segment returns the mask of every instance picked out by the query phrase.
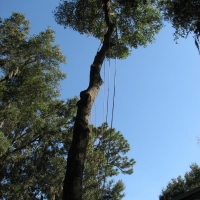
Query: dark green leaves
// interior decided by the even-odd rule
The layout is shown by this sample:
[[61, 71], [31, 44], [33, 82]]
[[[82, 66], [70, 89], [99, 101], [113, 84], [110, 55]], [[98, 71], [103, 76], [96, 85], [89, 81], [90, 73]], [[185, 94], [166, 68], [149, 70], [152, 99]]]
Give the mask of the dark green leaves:
[[161, 0], [160, 3], [160, 7], [165, 20], [170, 21], [175, 29], [175, 33], [176, 39], [180, 36], [186, 38], [190, 32], [198, 36], [200, 33], [200, 25], [199, 27], [200, 21], [200, 4], [199, 0], [189, 0], [191, 1], [185, 0]]
[[113, 129], [109, 128], [105, 122], [101, 127], [96, 128], [92, 127], [90, 142], [88, 148], [87, 156], [85, 164], [85, 169], [83, 179], [84, 190], [83, 193], [83, 199], [109, 199], [113, 199], [120, 200], [124, 196], [121, 192], [123, 191], [124, 187], [122, 182], [120, 181], [114, 184], [113, 180], [109, 181], [111, 177], [118, 175], [120, 172], [124, 174], [133, 174], [133, 166], [135, 163], [134, 159], [129, 159], [125, 154], [130, 150], [130, 146], [121, 133]]
[[[30, 199], [37, 198], [42, 196], [49, 199], [61, 199], [64, 176], [66, 168], [66, 161], [69, 147], [72, 140], [72, 132], [77, 100], [76, 98], [65, 101], [58, 100], [59, 92], [59, 82], [66, 76], [60, 71], [59, 64], [66, 61], [58, 46], [53, 44], [54, 40], [53, 30], [49, 28], [35, 36], [28, 35], [29, 28], [28, 23], [23, 15], [16, 13], [9, 18], [3, 21], [0, 25], [0, 67], [1, 71], [0, 88], [0, 179], [1, 186], [0, 199]], [[84, 199], [96, 200], [98, 197], [102, 199], [114, 199], [119, 200], [123, 198], [124, 184], [120, 181], [115, 183], [109, 178], [116, 175], [121, 172], [125, 174], [132, 174], [135, 161], [127, 157], [126, 153], [130, 150], [130, 146], [121, 133], [109, 128], [105, 123], [102, 131], [102, 127], [92, 128], [90, 144], [89, 144], [85, 167], [83, 183], [84, 191]]]
[[200, 186], [200, 168], [197, 164], [193, 164], [190, 166], [191, 170], [191, 171], [185, 173], [185, 175], [183, 179], [181, 176], [178, 176], [178, 178], [170, 180], [172, 181], [170, 182], [169, 182], [166, 188], [162, 190], [162, 192], [160, 196], [159, 197], [160, 200], [167, 200], [171, 199], [171, 198], [188, 191], [193, 189], [199, 186]]
[[[65, 58], [62, 54], [58, 46], [54, 45], [54, 31], [49, 28], [45, 31], [33, 36], [29, 36], [29, 24], [24, 15], [18, 13], [14, 13], [11, 17], [2, 21], [0, 26], [0, 84], [0, 167], [1, 199], [30, 199], [43, 192], [48, 196], [51, 192], [56, 190], [61, 193], [62, 182], [55, 187], [54, 182], [50, 183], [50, 179], [55, 180], [61, 180], [60, 174], [65, 171], [65, 162], [62, 155], [66, 155], [71, 136], [70, 131], [75, 110], [76, 99], [65, 102], [56, 99], [59, 95], [59, 82], [67, 76], [60, 70], [59, 64], [65, 62]], [[63, 137], [69, 142], [64, 144], [61, 142]], [[55, 158], [55, 154], [60, 155]]]
[[[130, 53], [131, 48], [136, 48], [139, 46], [146, 46], [148, 42], [154, 42], [154, 35], [160, 30], [162, 26], [161, 17], [154, 3], [150, 1], [142, 2], [138, 0], [133, 1], [134, 3], [127, 1], [122, 1], [117, 0], [111, 1], [110, 8], [110, 17], [111, 21], [115, 24], [115, 30], [110, 42], [116, 45], [107, 56], [112, 58], [116, 57], [121, 59], [127, 57]], [[78, 32], [82, 34], [86, 34], [91, 35], [103, 41], [103, 37], [107, 30], [104, 18], [104, 13], [102, 7], [101, 1], [87, 0], [82, 0], [66, 1], [62, 0], [59, 5], [54, 12], [55, 19], [57, 23], [65, 27], [69, 27]]]
[[42, 106], [41, 102], [59, 96], [58, 82], [63, 79], [67, 76], [60, 71], [59, 64], [65, 62], [65, 58], [62, 54], [58, 46], [53, 45], [54, 39], [54, 31], [49, 28], [45, 31], [37, 35], [33, 36], [28, 36], [29, 27], [28, 22], [22, 14], [14, 13], [12, 17], [3, 21], [3, 22], [0, 26], [0, 70], [1, 68], [0, 98], [4, 104], [12, 104], [15, 106], [19, 107], [25, 104], [29, 105], [29, 108], [34, 109]]

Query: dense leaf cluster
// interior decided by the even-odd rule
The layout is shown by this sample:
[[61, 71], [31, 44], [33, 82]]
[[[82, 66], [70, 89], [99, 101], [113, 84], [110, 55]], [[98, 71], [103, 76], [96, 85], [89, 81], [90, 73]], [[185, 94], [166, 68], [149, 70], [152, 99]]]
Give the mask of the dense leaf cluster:
[[[35, 198], [36, 194], [41, 193], [51, 194], [56, 191], [62, 191], [57, 188], [62, 187], [62, 183], [58, 184], [53, 183], [63, 178], [59, 176], [65, 168], [58, 164], [66, 162], [61, 155], [66, 155], [67, 146], [61, 145], [60, 138], [67, 139], [68, 129], [71, 129], [71, 119], [74, 114], [75, 109], [74, 100], [70, 100], [66, 102], [54, 99], [59, 96], [59, 82], [67, 76], [60, 71], [59, 64], [65, 62], [65, 58], [62, 54], [58, 46], [53, 45], [54, 41], [53, 31], [49, 29], [34, 36], [29, 36], [29, 24], [24, 15], [18, 13], [14, 13], [11, 17], [1, 22], [0, 27], [0, 67], [1, 71], [0, 88], [0, 120], [1, 124], [0, 129], [0, 191], [0, 199], [28, 199]], [[60, 156], [55, 157], [58, 151]], [[49, 157], [55, 158], [50, 160]]]
[[175, 40], [176, 40], [180, 37], [178, 36], [185, 38], [191, 33], [193, 34], [195, 40], [195, 44], [200, 52], [199, 44], [200, 34], [200, 1], [198, 0], [189, 0], [191, 1], [185, 0], [160, 0], [160, 5], [161, 11], [164, 17], [164, 19], [172, 23], [172, 25], [175, 29]]
[[[158, 9], [157, 9], [154, 1], [150, 0], [143, 1], [139, 0], [131, 1], [127, 1], [113, 0], [110, 4], [110, 17], [111, 21], [115, 24], [115, 29], [114, 33], [110, 39], [110, 41], [114, 46], [109, 53], [108, 57], [126, 58], [130, 53], [131, 48], [136, 48], [139, 46], [146, 46], [148, 42], [154, 42], [154, 35], [160, 30], [162, 26], [161, 17]], [[55, 19], [58, 24], [62, 25], [66, 28], [69, 27], [78, 32], [82, 34], [86, 34], [94, 36], [102, 41], [103, 37], [107, 30], [107, 28], [104, 17], [104, 12], [102, 8], [103, 1], [89, 0], [79, 0], [69, 1], [61, 0], [59, 5], [54, 12]]]
[[[58, 200], [62, 199], [63, 182], [66, 169], [66, 163], [68, 150], [72, 140], [72, 131], [76, 109], [77, 98], [70, 99], [66, 101], [59, 100], [59, 82], [67, 76], [61, 72], [59, 65], [65, 62], [65, 58], [62, 54], [58, 46], [54, 45], [54, 32], [49, 28], [45, 31], [33, 36], [29, 36], [29, 24], [24, 15], [18, 13], [14, 13], [11, 17], [1, 22], [0, 27], [0, 132], [0, 199], [39, 199], [46, 198], [50, 200], [54, 199]], [[102, 139], [102, 133], [99, 128], [92, 127], [91, 132], [91, 140], [88, 149], [88, 155], [86, 159], [83, 184], [85, 199], [96, 199], [97, 195], [101, 199], [113, 199], [120, 200], [123, 196], [124, 184], [120, 181], [115, 183], [107, 178], [118, 174], [118, 170], [126, 174], [131, 174], [134, 160], [122, 155], [128, 152], [130, 148], [128, 143], [121, 134], [113, 129], [109, 129], [107, 125], [104, 125], [104, 139]], [[109, 145], [110, 143], [110, 151], [108, 152]], [[112, 135], [109, 137], [108, 131]]]
[[100, 199], [113, 199], [120, 200], [124, 195], [122, 192], [124, 188], [123, 183], [120, 181], [113, 185], [114, 182], [110, 178], [119, 174], [120, 172], [124, 174], [133, 174], [133, 166], [135, 163], [134, 159], [129, 159], [125, 154], [130, 150], [130, 146], [121, 133], [112, 128], [109, 128], [105, 122], [102, 126], [96, 128], [92, 127], [90, 142], [88, 146], [88, 151], [85, 163], [85, 167], [83, 179], [84, 186], [83, 195], [83, 199], [89, 199], [93, 200]]
[[187, 37], [189, 33], [194, 33], [199, 35], [200, 33], [200, 21], [199, 17], [200, 13], [200, 2], [197, 0], [189, 0], [191, 1], [185, 0], [161, 0], [160, 4], [161, 8], [162, 12], [163, 10], [164, 19], [170, 21], [176, 30], [175, 35], [183, 37]]
[[171, 182], [169, 182], [166, 188], [162, 190], [162, 192], [160, 196], [159, 195], [159, 200], [167, 200], [171, 199], [171, 198], [176, 196], [193, 189], [199, 186], [200, 186], [200, 168], [197, 164], [193, 164], [190, 166], [191, 170], [191, 171], [185, 173], [184, 178], [183, 178], [180, 176], [175, 179], [172, 179]]
[[[14, 13], [11, 17], [0, 21], [0, 184], [0, 198], [11, 199], [36, 199], [43, 196], [49, 199], [61, 199], [68, 150], [72, 140], [72, 130], [76, 108], [77, 98], [64, 101], [58, 100], [59, 94], [59, 84], [66, 76], [60, 69], [59, 65], [65, 62], [65, 58], [57, 45], [54, 45], [54, 31], [49, 28], [37, 35], [29, 36], [29, 23], [22, 14]], [[200, 2], [196, 0], [161, 0], [157, 1], [151, 0], [114, 0], [109, 2], [109, 20], [114, 26], [114, 31], [109, 40], [110, 50], [106, 57], [113, 58], [126, 58], [130, 53], [131, 49], [146, 45], [154, 40], [154, 36], [162, 27], [161, 13], [166, 21], [170, 21], [175, 29], [175, 40], [180, 36], [185, 38], [192, 32], [197, 47], [199, 50], [200, 26]], [[114, 182], [112, 178], [120, 173], [129, 174], [133, 173], [134, 160], [124, 155], [130, 150], [129, 145], [120, 132], [110, 128], [104, 123], [101, 127], [91, 127], [91, 136], [86, 157], [83, 178], [83, 199], [110, 199], [119, 200], [124, 197], [124, 186], [122, 181]], [[105, 18], [104, 1], [92, 0], [62, 0], [54, 12], [55, 19], [57, 23], [70, 28], [82, 34], [92, 35], [103, 42], [104, 36], [108, 29]], [[194, 163], [190, 172], [186, 173], [184, 178], [180, 177], [171, 181], [160, 196], [160, 200], [168, 199], [199, 186], [200, 180], [200, 168]]]

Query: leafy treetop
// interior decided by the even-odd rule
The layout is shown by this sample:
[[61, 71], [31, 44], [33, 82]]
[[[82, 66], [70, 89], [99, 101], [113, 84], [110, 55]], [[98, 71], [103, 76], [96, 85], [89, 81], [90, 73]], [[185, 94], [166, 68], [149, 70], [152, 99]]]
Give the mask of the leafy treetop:
[[200, 53], [199, 43], [200, 35], [200, 1], [198, 0], [189, 0], [191, 1], [185, 0], [161, 0], [159, 4], [160, 4], [160, 8], [165, 20], [171, 22], [173, 27], [175, 28], [175, 34], [174, 32], [175, 40], [176, 40], [180, 37], [187, 38], [188, 34], [193, 34], [193, 36], [195, 40], [195, 44], [198, 49], [199, 53]]
[[[37, 35], [31, 36], [29, 34], [29, 22], [26, 20], [24, 15], [18, 13], [14, 13], [11, 17], [2, 21], [0, 24], [0, 87], [0, 97], [3, 105], [9, 103], [22, 104], [26, 102], [26, 104], [32, 105], [32, 109], [36, 104], [39, 105], [42, 101], [57, 97], [59, 94], [59, 81], [65, 78], [66, 76], [60, 69], [59, 64], [65, 62], [65, 58], [62, 54], [59, 47], [57, 45], [53, 45], [54, 39], [54, 31], [49, 28]], [[34, 102], [35, 98], [38, 100]]]
[[[148, 42], [154, 42], [154, 35], [161, 29], [162, 25], [161, 18], [157, 5], [154, 0], [143, 0], [145, 1], [137, 0], [132, 1], [126, 0], [114, 0], [109, 2], [110, 6], [109, 16], [112, 22], [115, 26], [114, 34], [111, 36], [110, 43], [115, 45], [107, 56], [112, 58], [116, 57], [120, 59], [126, 58], [130, 53], [131, 48], [136, 48], [141, 45], [142, 46], [146, 46]], [[64, 1], [66, 0], [61, 0], [59, 6], [55, 9], [54, 14], [56, 22], [61, 25], [65, 28], [69, 27], [81, 34], [86, 34], [91, 35], [103, 41], [103, 37], [107, 30], [107, 26], [104, 18], [103, 1], [97, 0], [72, 0]]]
[[[50, 200], [49, 195], [60, 192], [62, 188], [62, 181], [59, 175], [65, 171], [65, 161], [61, 155], [66, 155], [71, 136], [70, 132], [72, 121], [76, 107], [77, 99], [73, 99], [66, 102], [56, 99], [59, 95], [59, 89], [60, 81], [67, 76], [60, 70], [60, 64], [65, 62], [65, 58], [61, 52], [58, 46], [54, 44], [54, 31], [49, 28], [36, 35], [29, 35], [29, 23], [23, 14], [17, 13], [13, 13], [11, 17], [0, 21], [0, 27], [0, 189], [0, 199], [36, 199], [36, 194], [45, 193]], [[65, 142], [60, 143], [62, 137]], [[54, 183], [59, 179], [59, 184]], [[59, 156], [55, 156], [59, 151]], [[51, 160], [48, 158], [52, 156]]]

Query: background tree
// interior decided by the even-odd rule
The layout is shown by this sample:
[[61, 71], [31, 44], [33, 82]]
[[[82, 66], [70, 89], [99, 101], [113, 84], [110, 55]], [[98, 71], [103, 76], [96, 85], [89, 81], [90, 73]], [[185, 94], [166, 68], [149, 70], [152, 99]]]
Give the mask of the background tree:
[[[65, 169], [59, 168], [60, 163], [65, 162], [59, 157], [49, 160], [48, 156], [59, 151], [66, 155], [66, 153], [57, 141], [62, 137], [67, 140], [68, 129], [70, 129], [71, 120], [74, 113], [74, 99], [67, 102], [56, 100], [59, 95], [59, 82], [67, 76], [60, 71], [59, 64], [65, 62], [65, 58], [62, 54], [58, 46], [53, 45], [54, 39], [54, 32], [49, 28], [45, 31], [33, 36], [29, 36], [29, 23], [22, 14], [14, 13], [11, 17], [2, 21], [0, 25], [0, 67], [1, 71], [0, 88], [0, 120], [1, 124], [0, 129], [0, 184], [0, 198], [15, 199], [29, 199], [34, 198], [36, 191], [44, 192], [45, 188], [51, 190], [61, 186], [53, 184], [52, 180], [49, 185], [50, 173], [53, 181], [57, 178], [57, 172]], [[50, 166], [55, 163], [49, 171], [45, 171], [48, 164]], [[64, 145], [67, 146], [67, 141]]]
[[[3, 178], [1, 185], [1, 191], [4, 198], [13, 199], [15, 198], [28, 199], [34, 198], [41, 194], [51, 200], [51, 199], [58, 198], [62, 193], [62, 183], [64, 175], [66, 162], [65, 158], [67, 154], [67, 150], [71, 141], [71, 121], [70, 117], [72, 117], [75, 110], [76, 99], [73, 99], [66, 102], [67, 103], [56, 100], [48, 104], [49, 109], [44, 111], [44, 110], [40, 112], [42, 124], [31, 126], [32, 132], [37, 132], [38, 138], [32, 142], [27, 141], [26, 143], [21, 138], [17, 141], [26, 144], [19, 148], [12, 151], [8, 151], [14, 147], [11, 144], [6, 153], [0, 158], [1, 163], [5, 169], [2, 174]], [[33, 125], [30, 119], [24, 116], [23, 120], [29, 121], [30, 125]], [[27, 132], [27, 136], [32, 133]], [[19, 121], [13, 122], [19, 124]], [[3, 137], [7, 137], [6, 133]], [[2, 132], [5, 130], [2, 127]], [[27, 127], [28, 130], [31, 127]], [[23, 134], [20, 135], [22, 138]]]
[[200, 4], [199, 0], [189, 0], [191, 1], [185, 0], [161, 0], [160, 2], [161, 10], [164, 16], [164, 19], [172, 23], [172, 25], [175, 29], [175, 33], [174, 33], [176, 41], [179, 37], [187, 38], [186, 37], [190, 34], [192, 34], [195, 40], [195, 45], [197, 46], [199, 53], [200, 51], [199, 47], [200, 31]]
[[[67, 100], [67, 101], [58, 100], [59, 92], [59, 82], [66, 76], [59, 70], [59, 64], [65, 60], [58, 47], [53, 45], [54, 39], [52, 29], [47, 29], [46, 31], [34, 36], [29, 36], [29, 24], [24, 15], [18, 13], [14, 13], [11, 17], [2, 21], [0, 28], [1, 45], [0, 60], [1, 65], [0, 94], [1, 121], [0, 134], [0, 198], [11, 199], [37, 199], [48, 198], [49, 200], [62, 199], [63, 182], [66, 169], [66, 161], [69, 147], [72, 140], [72, 130], [76, 108], [77, 98]], [[116, 132], [115, 129], [110, 129], [107, 124], [103, 124], [103, 126], [96, 128], [92, 126], [90, 134], [90, 140], [84, 173], [83, 188], [84, 186], [84, 198], [97, 199], [113, 199], [120, 200], [124, 196], [123, 192], [124, 188], [122, 181], [116, 183], [108, 178], [118, 174], [120, 171], [125, 174], [131, 174], [133, 165], [135, 163], [133, 159], [128, 159], [125, 155], [131, 148], [120, 132]], [[17, 66], [17, 72], [12, 71], [16, 69], [11, 66]]]
[[112, 128], [109, 128], [105, 122], [102, 126], [96, 128], [92, 126], [92, 129], [86, 157], [83, 178], [83, 199], [89, 199], [93, 200], [100, 199], [116, 199], [121, 200], [125, 195], [121, 192], [125, 189], [122, 181], [118, 181], [118, 182], [114, 184], [114, 180], [109, 179], [114, 176], [117, 176], [120, 172], [124, 174], [133, 174], [133, 166], [135, 163], [134, 159], [127, 159], [126, 153], [130, 150], [130, 146], [121, 133]]
[[197, 164], [193, 164], [190, 166], [191, 170], [190, 172], [186, 172], [183, 179], [181, 176], [179, 176], [175, 179], [172, 179], [171, 182], [169, 182], [166, 188], [162, 190], [161, 194], [159, 197], [160, 200], [168, 200], [176, 196], [193, 189], [199, 186], [200, 186], [200, 168]]
[[90, 129], [89, 126], [89, 118], [92, 106], [101, 85], [102, 81], [100, 74], [102, 64], [106, 56], [111, 58], [115, 57], [120, 58], [126, 58], [130, 53], [131, 48], [136, 48], [141, 45], [146, 46], [148, 42], [152, 42], [154, 39], [154, 35], [162, 28], [161, 17], [154, 1], [150, 0], [143, 1], [137, 0], [133, 1], [105, 0], [100, 1], [88, 0], [84, 0], [66, 1], [62, 0], [54, 13], [56, 22], [66, 27], [69, 27], [77, 31], [82, 34], [88, 34], [94, 36], [102, 41], [102, 47], [97, 53], [91, 66], [90, 76], [90, 80], [88, 88], [80, 93], [80, 99], [77, 104], [78, 109], [74, 126], [72, 143], [69, 151], [67, 165], [66, 178], [65, 176], [63, 199], [82, 200], [82, 179], [87, 145], [88, 147]]

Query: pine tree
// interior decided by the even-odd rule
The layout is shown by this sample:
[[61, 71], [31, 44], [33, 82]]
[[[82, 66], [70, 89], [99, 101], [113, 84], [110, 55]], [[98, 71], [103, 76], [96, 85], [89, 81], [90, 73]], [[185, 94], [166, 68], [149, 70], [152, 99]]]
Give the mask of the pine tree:
[[105, 122], [102, 126], [96, 128], [92, 127], [89, 144], [88, 146], [83, 177], [83, 199], [89, 199], [94, 200], [98, 199], [100, 200], [107, 199], [108, 196], [111, 196], [110, 199], [114, 199], [114, 196], [119, 199], [123, 198], [125, 194], [121, 193], [124, 189], [124, 186], [122, 180], [114, 184], [114, 180], [110, 179], [114, 176], [117, 176], [120, 172], [124, 174], [133, 174], [133, 166], [135, 163], [134, 159], [127, 159], [126, 153], [130, 150], [130, 146], [121, 133], [112, 128], [109, 128]]
[[200, 186], [200, 167], [196, 164], [192, 164], [190, 167], [191, 170], [190, 171], [185, 173], [184, 178], [183, 178], [180, 176], [177, 177], [179, 178], [173, 179], [172, 178], [171, 182], [169, 182], [165, 189], [163, 189], [160, 196], [159, 195], [159, 200], [168, 200], [176, 196]]

